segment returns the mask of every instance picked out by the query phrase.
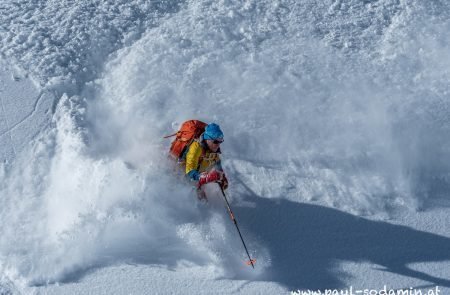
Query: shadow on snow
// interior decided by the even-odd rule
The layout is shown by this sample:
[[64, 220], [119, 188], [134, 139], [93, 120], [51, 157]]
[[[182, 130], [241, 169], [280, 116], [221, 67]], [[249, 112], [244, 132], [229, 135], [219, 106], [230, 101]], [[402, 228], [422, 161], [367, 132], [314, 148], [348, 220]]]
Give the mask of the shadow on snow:
[[235, 206], [234, 210], [243, 231], [252, 233], [264, 247], [268, 248], [271, 256], [271, 264], [268, 275], [262, 279], [279, 282], [291, 290], [304, 289], [332, 289], [343, 287], [342, 277], [346, 275], [335, 269], [339, 261], [360, 262], [367, 261], [383, 267], [382, 271], [386, 271], [426, 281], [436, 285], [450, 287], [450, 280], [435, 277], [431, 275], [408, 268], [408, 264], [419, 262], [434, 262], [450, 260], [450, 238], [380, 221], [372, 221], [331, 208], [309, 204], [292, 202], [287, 200], [273, 200], [252, 195], [246, 197], [257, 203], [255, 208]]

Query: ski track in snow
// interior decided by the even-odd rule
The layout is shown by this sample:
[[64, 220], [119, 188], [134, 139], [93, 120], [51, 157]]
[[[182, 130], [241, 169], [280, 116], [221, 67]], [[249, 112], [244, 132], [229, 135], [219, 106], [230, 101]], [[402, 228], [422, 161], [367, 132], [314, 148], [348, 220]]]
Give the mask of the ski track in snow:
[[0, 145], [0, 149], [3, 155], [0, 161], [8, 163], [29, 144], [41, 130], [40, 129], [47, 125], [50, 120], [50, 113], [51, 105], [54, 101], [54, 96], [52, 92], [37, 87], [29, 77], [1, 62], [3, 72], [0, 73], [0, 90], [2, 111], [0, 115], [2, 124], [0, 128], [0, 137], [2, 141]]
[[[18, 122], [11, 125], [8, 123], [6, 113], [7, 112], [3, 111], [6, 123], [7, 123], [7, 128], [4, 132], [0, 133], [0, 136], [7, 133], [11, 134], [11, 131], [15, 129], [19, 126], [24, 122], [33, 116], [36, 112], [39, 104], [44, 94], [42, 91], [36, 99], [33, 106], [33, 110], [25, 115], [25, 117]], [[3, 110], [5, 109], [2, 101], [2, 106]]]
[[[12, 164], [0, 166], [1, 219], [0, 262], [2, 293], [14, 292], [11, 281], [26, 292], [48, 283], [77, 281], [92, 269], [124, 263], [148, 265], [158, 264], [180, 269], [183, 263], [206, 267], [212, 277], [276, 282], [284, 288], [344, 287], [346, 274], [339, 271], [338, 260], [348, 264], [368, 261], [394, 274], [400, 283], [403, 276], [449, 287], [447, 280], [409, 268], [408, 264], [447, 261], [448, 230], [433, 229], [438, 234], [426, 234], [380, 221], [371, 221], [349, 215], [370, 216], [376, 220], [394, 219], [403, 211], [429, 210], [447, 208], [450, 185], [448, 145], [450, 57], [449, 50], [450, 8], [447, 2], [363, 1], [183, 1], [10, 1], [0, 4], [0, 52], [3, 59], [16, 66], [40, 88], [28, 110], [13, 124], [2, 96], [2, 119], [7, 127], [0, 130], [0, 139], [9, 134], [12, 148], [33, 141], [13, 156], [4, 155]], [[252, 255], [259, 257], [256, 275], [239, 268], [241, 247], [219, 200], [205, 207], [192, 201], [196, 198], [173, 175], [163, 153], [170, 143], [160, 139], [189, 117], [218, 122], [225, 130], [224, 165], [230, 179], [230, 192]], [[403, 252], [406, 243], [376, 244], [377, 235], [398, 236], [413, 240], [421, 249]], [[52, 119], [32, 126], [34, 118], [51, 112]], [[346, 243], [332, 247], [337, 234], [353, 246], [346, 252]], [[350, 243], [362, 235], [375, 244]], [[291, 245], [282, 246], [278, 239], [290, 239]], [[267, 217], [264, 230], [260, 225], [261, 216]], [[296, 237], [298, 226], [304, 238]], [[325, 238], [313, 233], [325, 231]]]
[[7, 117], [4, 105], [3, 100], [4, 99], [0, 98], [1, 102], [3, 117], [4, 122], [5, 120], [6, 125], [6, 129], [4, 132], [0, 133], [0, 137], [5, 134], [8, 133], [9, 136], [8, 137], [10, 141], [11, 146], [13, 150], [14, 154], [16, 154], [12, 137], [11, 132], [11, 128], [9, 123]]

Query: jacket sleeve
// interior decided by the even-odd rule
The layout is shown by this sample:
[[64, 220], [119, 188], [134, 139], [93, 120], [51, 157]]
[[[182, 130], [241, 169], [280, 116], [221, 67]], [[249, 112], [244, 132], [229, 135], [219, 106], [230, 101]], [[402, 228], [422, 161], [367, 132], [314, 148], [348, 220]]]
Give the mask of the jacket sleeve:
[[194, 141], [190, 146], [186, 156], [186, 168], [185, 172], [187, 176], [191, 179], [196, 180], [198, 180], [200, 176], [200, 173], [198, 172], [199, 160], [202, 153], [202, 149], [200, 145], [197, 141]]

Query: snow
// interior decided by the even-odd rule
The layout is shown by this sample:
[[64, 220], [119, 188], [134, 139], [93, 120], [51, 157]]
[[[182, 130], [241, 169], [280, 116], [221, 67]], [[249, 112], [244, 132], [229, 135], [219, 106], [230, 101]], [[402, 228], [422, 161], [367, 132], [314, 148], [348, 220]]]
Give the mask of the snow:
[[29, 78], [23, 75], [16, 69], [10, 68], [5, 64], [0, 64], [1, 69], [0, 74], [1, 115], [0, 136], [0, 153], [2, 162], [11, 160], [18, 153], [38, 134], [40, 129], [47, 125], [50, 120], [50, 115], [53, 102], [53, 95], [47, 91], [39, 90]]
[[[444, 2], [398, 1], [218, 1], [30, 1], [7, 0], [0, 4], [0, 104], [0, 232], [0, 293], [71, 294], [211, 294], [277, 294], [301, 289], [390, 288], [441, 288], [443, 294], [450, 291], [450, 278], [449, 182], [449, 27], [450, 5]], [[185, 120], [193, 118], [219, 123], [224, 131], [223, 163], [230, 181], [229, 198], [251, 255], [257, 259], [256, 270], [244, 265], [246, 255], [235, 229], [226, 212], [217, 186], [207, 186], [210, 203], [197, 202], [194, 191], [175, 174], [165, 155], [170, 141], [161, 139]]]

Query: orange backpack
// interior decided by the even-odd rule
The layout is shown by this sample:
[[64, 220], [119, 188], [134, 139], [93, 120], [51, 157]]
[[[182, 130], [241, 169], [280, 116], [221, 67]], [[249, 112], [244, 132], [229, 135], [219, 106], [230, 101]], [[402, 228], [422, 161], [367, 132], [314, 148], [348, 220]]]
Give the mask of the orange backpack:
[[201, 121], [197, 120], [190, 120], [183, 123], [177, 133], [163, 137], [168, 138], [173, 136], [177, 136], [172, 143], [171, 147], [169, 152], [171, 156], [177, 159], [181, 158], [186, 150], [189, 146], [194, 140], [199, 138], [204, 131], [207, 124]]

